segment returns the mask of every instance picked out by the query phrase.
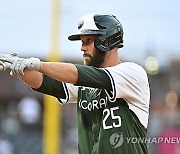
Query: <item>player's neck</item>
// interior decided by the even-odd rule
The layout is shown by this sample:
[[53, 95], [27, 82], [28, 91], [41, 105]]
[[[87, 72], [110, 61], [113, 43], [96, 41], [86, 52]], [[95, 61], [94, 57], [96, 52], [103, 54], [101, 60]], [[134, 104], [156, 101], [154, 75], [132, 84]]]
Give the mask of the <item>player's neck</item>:
[[115, 66], [121, 63], [121, 61], [118, 55], [118, 50], [117, 49], [113, 49], [113, 50], [107, 52], [107, 54], [103, 63], [101, 66], [101, 68], [110, 67]]

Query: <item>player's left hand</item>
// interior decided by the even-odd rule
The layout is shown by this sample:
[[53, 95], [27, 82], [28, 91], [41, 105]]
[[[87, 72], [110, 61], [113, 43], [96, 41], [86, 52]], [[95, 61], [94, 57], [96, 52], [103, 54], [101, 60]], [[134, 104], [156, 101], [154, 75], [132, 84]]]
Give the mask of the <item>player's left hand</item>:
[[5, 71], [10, 68], [11, 64], [12, 63], [4, 62], [0, 61], [0, 71]]
[[16, 60], [18, 58], [16, 53], [10, 54], [1, 54], [0, 52], [0, 71], [4, 71], [9, 68], [10, 68], [10, 67], [14, 60]]

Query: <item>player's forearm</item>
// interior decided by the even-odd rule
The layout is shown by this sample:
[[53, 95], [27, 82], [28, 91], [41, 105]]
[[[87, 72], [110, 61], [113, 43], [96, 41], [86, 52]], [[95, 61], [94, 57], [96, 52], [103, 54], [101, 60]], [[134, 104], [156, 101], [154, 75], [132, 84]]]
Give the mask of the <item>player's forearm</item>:
[[42, 73], [35, 71], [26, 71], [25, 70], [24, 75], [20, 76], [21, 81], [22, 80], [31, 87], [35, 89], [38, 89], [41, 85], [43, 80], [43, 76]]
[[75, 84], [77, 82], [78, 78], [78, 72], [76, 66], [73, 64], [68, 63], [52, 62], [43, 62], [42, 61], [41, 66], [40, 72], [53, 78], [59, 81], [69, 83]]

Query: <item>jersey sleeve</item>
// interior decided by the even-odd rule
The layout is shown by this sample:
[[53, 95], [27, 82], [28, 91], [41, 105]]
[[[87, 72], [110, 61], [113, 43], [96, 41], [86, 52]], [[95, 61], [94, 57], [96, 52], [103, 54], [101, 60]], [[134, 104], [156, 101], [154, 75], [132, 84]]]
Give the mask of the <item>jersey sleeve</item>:
[[76, 84], [76, 85], [81, 86], [94, 88], [103, 89], [111, 90], [111, 82], [109, 77], [103, 69], [97, 68], [92, 66], [88, 66], [78, 65], [76, 63], [76, 67], [78, 71], [78, 80]]
[[78, 86], [74, 86], [73, 84], [67, 83], [62, 83], [64, 90], [65, 94], [65, 98], [58, 98], [59, 102], [63, 104], [70, 103], [77, 103], [78, 91]]
[[108, 75], [111, 80], [112, 90], [113, 88], [112, 92], [111, 90], [112, 98], [124, 98], [136, 100], [144, 99], [143, 93], [144, 94], [145, 92], [145, 94], [149, 92], [149, 87], [147, 75], [144, 69], [140, 66], [136, 64], [132, 63], [133, 64], [129, 63], [123, 64], [123, 63], [113, 67], [104, 68], [104, 70]]
[[42, 85], [37, 89], [33, 89], [32, 87], [32, 89], [41, 93], [53, 96], [57, 98], [61, 104], [71, 103], [75, 103], [77, 102], [78, 88], [79, 87], [72, 85], [74, 84], [65, 83], [58, 81], [48, 76], [44, 75], [43, 76], [43, 80]]

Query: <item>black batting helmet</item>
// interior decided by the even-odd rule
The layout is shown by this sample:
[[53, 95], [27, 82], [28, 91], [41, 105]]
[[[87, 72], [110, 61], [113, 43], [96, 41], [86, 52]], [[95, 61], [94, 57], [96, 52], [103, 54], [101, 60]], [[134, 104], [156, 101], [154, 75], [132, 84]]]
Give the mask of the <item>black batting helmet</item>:
[[85, 16], [81, 19], [78, 25], [78, 31], [74, 34], [69, 36], [68, 39], [72, 41], [76, 40], [80, 40], [80, 36], [83, 35], [93, 35], [91, 34], [99, 35], [95, 41], [95, 47], [105, 52], [110, 50], [116, 47], [120, 48], [123, 47], [123, 29], [121, 24], [118, 20], [114, 15], [106, 14], [96, 14], [92, 13]]

